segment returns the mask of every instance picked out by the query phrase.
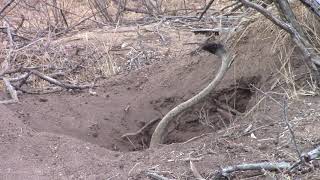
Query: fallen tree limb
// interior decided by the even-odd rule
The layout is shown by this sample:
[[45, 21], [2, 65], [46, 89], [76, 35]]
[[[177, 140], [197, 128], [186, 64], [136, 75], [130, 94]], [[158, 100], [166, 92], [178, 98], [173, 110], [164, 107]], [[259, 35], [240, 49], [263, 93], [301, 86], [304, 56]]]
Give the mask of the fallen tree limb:
[[284, 162], [273, 163], [271, 162], [264, 162], [260, 163], [250, 163], [246, 164], [246, 163], [238, 165], [233, 166], [229, 166], [225, 168], [224, 168], [218, 173], [217, 173], [213, 179], [215, 180], [227, 178], [233, 173], [239, 171], [258, 170], [277, 171], [286, 170], [290, 168], [290, 163]]
[[68, 89], [81, 89], [79, 90], [84, 89], [90, 88], [93, 86], [89, 85], [85, 85], [79, 86], [81, 85], [75, 85], [71, 84], [63, 83], [53, 78], [43, 74], [43, 73], [40, 72], [35, 70], [31, 70], [30, 72], [35, 75], [44, 80], [47, 81], [52, 84]]
[[12, 99], [8, 100], [0, 101], [0, 104], [8, 104], [15, 103], [19, 102], [19, 101], [18, 97], [17, 92], [13, 86], [12, 86], [10, 82], [7, 78], [3, 78], [4, 83]]
[[291, 164], [287, 162], [277, 162], [273, 163], [271, 162], [251, 163], [246, 163], [238, 165], [233, 166], [229, 166], [225, 168], [224, 168], [215, 175], [212, 179], [217, 180], [222, 179], [229, 178], [232, 173], [240, 171], [258, 170], [277, 171], [283, 171], [286, 173], [294, 173], [298, 166], [306, 163], [310, 163], [320, 157], [320, 146], [319, 146], [314, 149], [306, 153], [302, 153], [300, 160], [298, 162]]
[[318, 147], [306, 153], [302, 153], [300, 160], [300, 161], [297, 162], [292, 165], [289, 169], [290, 172], [293, 172], [296, 168], [297, 167], [302, 164], [304, 163], [308, 163], [320, 157], [320, 146], [318, 146]]
[[233, 58], [229, 56], [229, 55], [221, 44], [217, 44], [213, 43], [214, 44], [207, 44], [202, 47], [202, 49], [203, 49], [218, 56], [222, 59], [222, 63], [218, 72], [216, 76], [209, 85], [196, 95], [188, 100], [178, 105], [173, 109], [167, 113], [159, 123], [154, 132], [151, 139], [150, 146], [150, 147], [154, 147], [164, 142], [168, 127], [169, 124], [173, 119], [175, 117], [187, 109], [191, 107], [199, 102], [212, 92], [215, 87], [220, 83], [224, 76], [227, 71], [231, 65], [233, 60]]
[[170, 179], [160, 175], [153, 171], [146, 171], [145, 174], [149, 177], [156, 180], [170, 180]]
[[24, 93], [29, 94], [37, 95], [42, 94], [40, 95], [44, 94], [48, 94], [55, 93], [63, 91], [63, 88], [59, 87], [54, 88], [49, 90], [45, 90], [41, 89], [40, 91], [40, 89], [36, 91], [31, 91], [27, 90], [17, 87], [16, 88], [16, 89]]
[[198, 171], [193, 162], [190, 160], [190, 168], [194, 176], [194, 178], [195, 176], [197, 180], [205, 180]]

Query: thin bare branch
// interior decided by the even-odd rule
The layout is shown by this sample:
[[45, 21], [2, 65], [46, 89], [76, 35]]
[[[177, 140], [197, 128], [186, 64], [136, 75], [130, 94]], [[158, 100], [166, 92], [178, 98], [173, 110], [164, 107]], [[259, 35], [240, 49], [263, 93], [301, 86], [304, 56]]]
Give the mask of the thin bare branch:
[[293, 33], [291, 29], [290, 25], [283, 21], [278, 18], [277, 18], [270, 12], [266, 10], [266, 9], [259, 5], [255, 3], [251, 2], [247, 0], [238, 0], [246, 6], [254, 9], [263, 15], [268, 19], [273, 22], [273, 23], [286, 31], [291, 34]]
[[91, 85], [84, 85], [80, 86], [64, 83], [61, 82], [53, 78], [43, 74], [43, 73], [40, 72], [35, 70], [31, 70], [32, 74], [33, 74], [46, 81], [48, 81], [48, 82], [64, 88], [69, 89], [85, 89], [90, 88], [93, 86]]
[[9, 7], [10, 7], [15, 0], [11, 0], [0, 10], [0, 14], [1, 16], [3, 12]]
[[136, 132], [132, 133], [127, 133], [121, 136], [121, 138], [125, 138], [137, 136], [148, 130], [150, 130], [154, 124], [161, 120], [161, 118], [156, 118], [152, 120], [146, 124]]
[[158, 172], [152, 171], [146, 171], [145, 174], [149, 177], [155, 180], [170, 180], [170, 179], [158, 174], [156, 173]]
[[205, 180], [198, 171], [196, 167], [192, 161], [190, 159], [190, 168], [193, 173], [194, 177], [195, 176], [197, 180]]
[[213, 4], [214, 0], [211, 0], [205, 8], [205, 9], [201, 14], [199, 17], [199, 20], [201, 20], [204, 15], [208, 10], [211, 6]]
[[288, 119], [288, 104], [286, 96], [284, 99], [283, 106], [283, 116], [284, 122], [285, 122], [288, 129], [291, 135], [291, 140], [295, 147], [295, 150], [299, 159], [301, 159], [301, 154], [300, 149], [299, 149], [297, 144], [295, 135], [290, 123]]
[[232, 166], [227, 167], [222, 169], [214, 178], [215, 179], [220, 179], [224, 177], [228, 178], [232, 173], [239, 171], [259, 170], [273, 171], [286, 170], [290, 168], [290, 163], [284, 162], [276, 162], [274, 163], [270, 162], [264, 162], [260, 163], [246, 163], [238, 165]]
[[314, 0], [300, 0], [300, 2], [313, 12], [313, 13], [319, 17], [320, 17], [320, 3], [319, 3], [320, 1]]
[[9, 100], [0, 101], [0, 104], [8, 104], [15, 103], [19, 102], [19, 101], [18, 97], [17, 92], [13, 86], [11, 84], [9, 80], [10, 79], [4, 78], [3, 79], [3, 80], [8, 91], [11, 97], [11, 99]]

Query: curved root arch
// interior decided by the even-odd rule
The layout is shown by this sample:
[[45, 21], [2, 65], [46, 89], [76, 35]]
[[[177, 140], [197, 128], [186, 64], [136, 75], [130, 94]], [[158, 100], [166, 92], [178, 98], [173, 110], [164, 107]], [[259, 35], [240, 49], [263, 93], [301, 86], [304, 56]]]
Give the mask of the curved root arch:
[[160, 144], [163, 144], [166, 136], [169, 123], [178, 115], [189, 108], [201, 101], [203, 99], [213, 91], [221, 81], [228, 70], [233, 60], [233, 58], [228, 55], [224, 48], [221, 44], [217, 44], [213, 43], [215, 44], [208, 44], [202, 47], [205, 50], [210, 52], [211, 53], [215, 54], [221, 58], [222, 62], [218, 72], [216, 76], [209, 85], [196, 95], [188, 100], [180, 104], [167, 113], [159, 123], [156, 128], [152, 136], [150, 144], [150, 147], [154, 147]]

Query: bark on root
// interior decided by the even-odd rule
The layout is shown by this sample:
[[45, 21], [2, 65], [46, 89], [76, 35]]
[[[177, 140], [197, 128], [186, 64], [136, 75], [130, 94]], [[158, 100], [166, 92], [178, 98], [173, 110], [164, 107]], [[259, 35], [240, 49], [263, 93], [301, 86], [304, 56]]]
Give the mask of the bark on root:
[[202, 49], [203, 49], [218, 56], [222, 59], [222, 62], [219, 70], [216, 76], [209, 85], [196, 95], [188, 100], [180, 104], [166, 114], [159, 123], [156, 128], [152, 136], [150, 144], [150, 147], [154, 147], [160, 144], [163, 144], [166, 136], [169, 123], [178, 115], [189, 108], [196, 104], [202, 100], [214, 90], [221, 81], [232, 63], [233, 59], [233, 58], [229, 56], [229, 55], [224, 48], [223, 45], [214, 43], [210, 43], [203, 46]]

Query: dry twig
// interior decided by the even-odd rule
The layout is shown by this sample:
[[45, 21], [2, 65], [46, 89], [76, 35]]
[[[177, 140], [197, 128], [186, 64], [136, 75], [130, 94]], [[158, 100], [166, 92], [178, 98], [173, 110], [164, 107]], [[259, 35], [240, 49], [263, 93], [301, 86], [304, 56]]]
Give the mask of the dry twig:
[[301, 0], [299, 1], [303, 4], [309, 9], [316, 15], [319, 17], [320, 17], [320, 3], [317, 2], [320, 2], [320, 1], [314, 0]]
[[121, 136], [121, 138], [123, 138], [134, 137], [144, 133], [146, 131], [151, 129], [153, 125], [162, 119], [160, 118], [156, 118], [152, 120], [146, 124], [136, 132], [132, 133], [127, 133]]
[[211, 6], [213, 4], [214, 0], [211, 0], [205, 8], [205, 9], [201, 14], [199, 18], [200, 21], [204, 15], [208, 10]]
[[147, 176], [156, 180], [170, 180], [170, 179], [165, 177], [158, 174], [154, 171], [146, 171], [145, 173]]
[[10, 82], [7, 78], [3, 78], [3, 80], [8, 91], [12, 99], [8, 100], [0, 101], [0, 104], [8, 104], [15, 103], [19, 102], [19, 101], [18, 97], [17, 92], [13, 86], [12, 86]]
[[198, 180], [205, 180], [198, 171], [193, 162], [190, 160], [190, 168], [193, 173], [193, 174], [196, 178]]
[[63, 88], [70, 89], [81, 89], [79, 90], [84, 89], [90, 88], [93, 86], [91, 85], [75, 85], [71, 84], [63, 83], [55, 79], [43, 74], [43, 73], [40, 72], [35, 70], [31, 70], [30, 72], [35, 75], [44, 80], [49, 82], [50, 83], [54, 84]]
[[298, 158], [302, 159], [301, 158], [301, 153], [298, 147], [295, 136], [294, 132], [288, 119], [288, 103], [286, 97], [284, 98], [283, 109], [283, 118], [289, 131], [291, 135], [291, 140], [295, 147], [295, 150], [297, 154]]
[[15, 0], [10, 0], [9, 2], [5, 4], [5, 5], [0, 11], [0, 15], [9, 7], [10, 7]]

